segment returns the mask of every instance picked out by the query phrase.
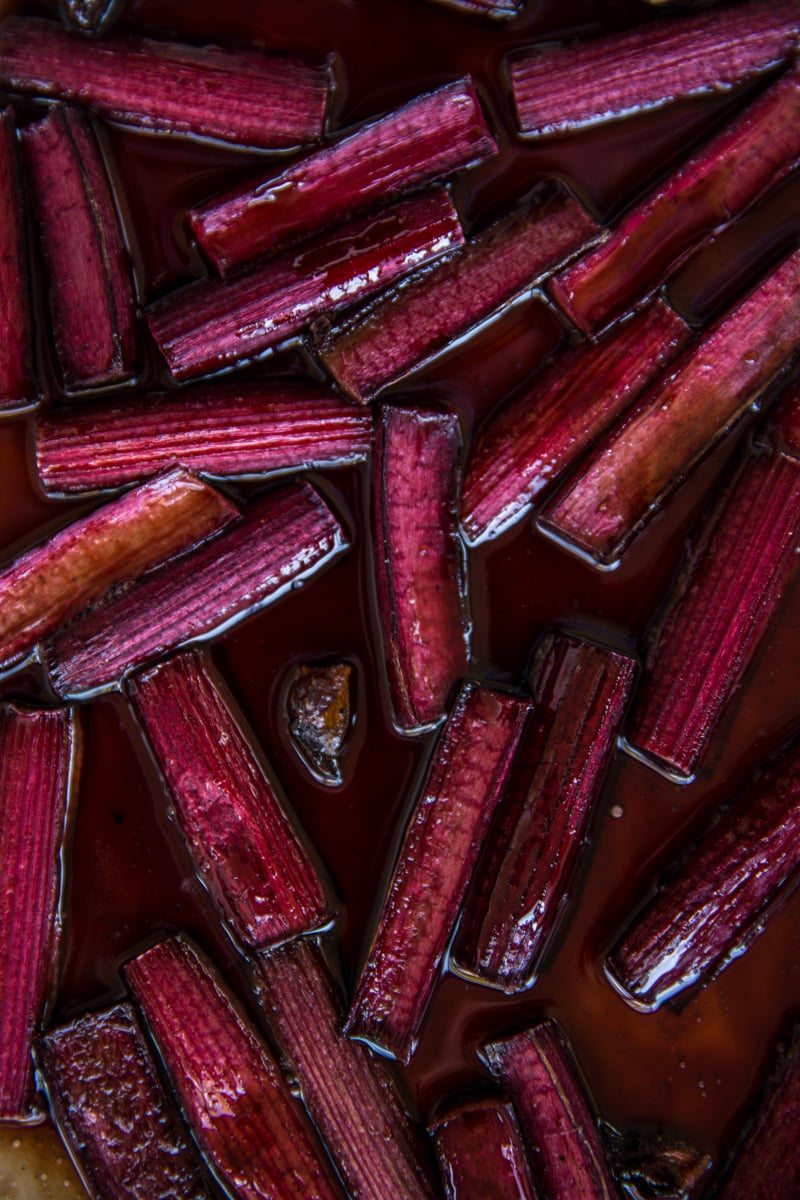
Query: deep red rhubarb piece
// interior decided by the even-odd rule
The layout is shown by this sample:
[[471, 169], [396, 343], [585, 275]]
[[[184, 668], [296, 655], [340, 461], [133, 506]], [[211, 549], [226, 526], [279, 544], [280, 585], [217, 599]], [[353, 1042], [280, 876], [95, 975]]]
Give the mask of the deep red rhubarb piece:
[[123, 971], [163, 1061], [193, 1135], [226, 1193], [240, 1200], [341, 1200], [342, 1195], [307, 1119], [260, 1037], [211, 964], [183, 937], [163, 941], [127, 964]]
[[386, 387], [439, 352], [517, 294], [531, 288], [569, 256], [598, 237], [598, 227], [574, 200], [556, 194], [493, 225], [462, 247], [354, 314], [321, 348], [322, 360], [346, 393], [357, 402], [366, 403]]
[[285, 594], [296, 582], [311, 577], [349, 544], [340, 522], [315, 490], [306, 484], [290, 483], [276, 488], [247, 509], [241, 519], [223, 533], [142, 578], [117, 597], [107, 600], [71, 623], [64, 632], [49, 643], [47, 655], [52, 685], [59, 695], [85, 695], [114, 686], [128, 671], [189, 642], [210, 638]]
[[305, 937], [257, 956], [256, 986], [266, 1020], [289, 1074], [297, 1080], [305, 1104], [353, 1200], [431, 1200], [437, 1193], [432, 1183], [430, 1153], [399, 1100], [387, 1063], [362, 1043], [348, 1038], [342, 1032], [344, 1017], [341, 993], [317, 941]]
[[48, 277], [48, 290], [55, 348], [65, 390], [120, 384], [136, 374], [135, 302], [129, 265], [118, 217], [96, 139], [87, 117], [73, 109], [55, 105], [42, 120], [26, 127], [22, 136], [24, 159]]
[[27, 1120], [33, 1115], [35, 1086], [31, 1051], [57, 971], [60, 927], [61, 860], [72, 774], [76, 768], [75, 733], [71, 712], [63, 710], [25, 710], [7, 704], [0, 709], [0, 870], [4, 882], [0, 893], [0, 1120]]
[[293, 163], [281, 173], [263, 178], [189, 211], [189, 222], [207, 257], [221, 274], [262, 254], [273, 253], [296, 241], [304, 240], [377, 205], [397, 198], [401, 192], [429, 184], [475, 163], [496, 151], [471, 80], [467, 77], [415, 99], [335, 143]]
[[535, 50], [513, 59], [509, 67], [519, 128], [523, 133], [541, 135], [568, 132], [584, 126], [663, 106], [688, 96], [730, 89], [753, 75], [769, 70], [790, 57], [798, 41], [797, 7], [793, 2], [758, 0], [737, 7], [651, 22], [627, 31], [550, 50]]
[[230, 367], [255, 357], [310, 325], [315, 319], [328, 319], [335, 311], [366, 298], [419, 265], [464, 242], [458, 216], [447, 192], [440, 188], [352, 222], [290, 254], [222, 281], [196, 281], [151, 306], [146, 313], [150, 330], [174, 377], [181, 380]]
[[410, 1060], [436, 976], [486, 834], [505, 783], [530, 704], [522, 699], [468, 683], [462, 687], [441, 733], [415, 801], [348, 1020], [348, 1032], [378, 1046], [406, 1063]]
[[27, 280], [25, 224], [14, 115], [10, 108], [0, 110], [0, 409], [20, 407], [30, 404], [38, 398], [38, 390], [33, 379], [31, 314]]
[[251, 51], [230, 51], [214, 46], [197, 47], [119, 34], [92, 41], [53, 22], [36, 18], [9, 16], [0, 25], [0, 85], [12, 91], [87, 106], [107, 119], [140, 129], [209, 138], [265, 149], [284, 149], [319, 138], [323, 127], [329, 84], [326, 71], [292, 60]]
[[131, 1005], [126, 1003], [101, 1012], [89, 1013], [48, 1033], [40, 1044], [41, 1061], [53, 1112], [93, 1194], [106, 1200], [131, 1200], [131, 1196], [157, 1200], [207, 1200], [209, 1193], [200, 1172], [196, 1154], [159, 1077], [155, 1062]]
[[534, 1185], [522, 1136], [513, 1107], [508, 1100], [497, 1096], [485, 1096], [453, 1105], [430, 1128], [437, 1152], [446, 1200], [534, 1200], [539, 1200], [539, 1194]]

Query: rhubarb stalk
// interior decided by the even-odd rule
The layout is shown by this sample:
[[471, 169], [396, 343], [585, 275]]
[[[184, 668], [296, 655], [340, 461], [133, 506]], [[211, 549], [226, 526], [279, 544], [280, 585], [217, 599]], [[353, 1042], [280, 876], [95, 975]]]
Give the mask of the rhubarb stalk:
[[531, 1175], [527, 1155], [513, 1106], [506, 1100], [493, 1096], [463, 1102], [453, 1106], [429, 1128], [437, 1151], [446, 1200], [539, 1200]]
[[38, 398], [38, 390], [33, 380], [31, 315], [26, 264], [26, 243], [22, 189], [16, 141], [16, 128], [13, 111], [8, 108], [0, 110], [0, 410], [28, 405]]

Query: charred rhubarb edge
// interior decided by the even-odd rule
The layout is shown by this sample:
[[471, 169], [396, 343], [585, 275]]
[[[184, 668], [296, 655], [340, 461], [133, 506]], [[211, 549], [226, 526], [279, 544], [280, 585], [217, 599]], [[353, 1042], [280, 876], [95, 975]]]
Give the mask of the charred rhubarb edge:
[[189, 1200], [207, 1200], [209, 1193], [203, 1181], [194, 1149], [163, 1087], [152, 1055], [131, 1004], [121, 1004], [113, 1008], [83, 1016], [48, 1033], [40, 1042], [40, 1057], [51, 1106], [92, 1194], [108, 1200], [129, 1200], [130, 1196], [167, 1197], [179, 1196]]
[[68, 390], [119, 384], [132, 379], [136, 371], [135, 303], [130, 268], [115, 207], [95, 135], [85, 115], [62, 106], [53, 106], [43, 120], [24, 128], [22, 145], [42, 250], [49, 277], [48, 289], [55, 347], [64, 386]]
[[563, 1036], [554, 1022], [547, 1021], [484, 1046], [480, 1054], [495, 1079], [508, 1089], [531, 1154], [531, 1162], [535, 1179], [544, 1200], [567, 1200], [578, 1196], [583, 1200], [619, 1200], [619, 1193], [612, 1179], [592, 1111]]
[[248, 51], [230, 51], [214, 46], [198, 47], [131, 36], [108, 36], [95, 41], [62, 28], [58, 23], [36, 18], [8, 16], [0, 25], [0, 85], [11, 91], [87, 106], [109, 120], [140, 129], [209, 138], [265, 149], [286, 149], [321, 136], [330, 85], [326, 71], [289, 59]]
[[361, 973], [347, 1025], [348, 1033], [374, 1044], [406, 1063], [410, 1060], [435, 979], [481, 847], [504, 786], [530, 704], [519, 698], [466, 683], [459, 693], [440, 736], [414, 804], [366, 962]]
[[0, 109], [0, 409], [27, 406], [38, 399], [38, 390], [33, 377], [31, 316], [27, 266], [23, 198], [16, 140], [16, 126], [12, 109]]
[[285, 246], [318, 234], [377, 205], [397, 198], [402, 191], [433, 183], [496, 152], [471, 80], [465, 78], [419, 97], [335, 143], [291, 165], [282, 172], [248, 184], [189, 211], [190, 225], [209, 260], [222, 275], [257, 256], [282, 250]]
[[612, 120], [698, 94], [716, 94], [789, 59], [798, 42], [797, 5], [763, 0], [735, 8], [653, 22], [628, 31], [547, 51], [538, 50], [511, 60], [510, 74], [518, 124], [523, 134], [543, 135], [569, 132], [582, 126]]
[[480, 429], [463, 477], [461, 522], [471, 543], [499, 535], [525, 515], [534, 503], [579, 457], [631, 405], [688, 340], [690, 327], [664, 303], [659, 300], [596, 344], [577, 346], [558, 356], [522, 393], [501, 407]]
[[305, 937], [257, 957], [256, 987], [269, 1029], [291, 1076], [297, 1080], [303, 1101], [353, 1200], [429, 1200], [438, 1193], [432, 1183], [430, 1152], [400, 1102], [386, 1063], [362, 1043], [343, 1036], [344, 1015], [342, 997], [318, 943]]
[[490, 1197], [494, 1200], [538, 1200], [522, 1136], [512, 1104], [501, 1097], [479, 1097], [454, 1105], [429, 1128], [436, 1148], [446, 1200], [474, 1200], [478, 1197]]
[[280, 486], [249, 507], [241, 519], [215, 538], [132, 584], [126, 591], [77, 618], [46, 647], [52, 685], [58, 695], [85, 695], [115, 686], [127, 672], [193, 640], [204, 640], [233, 625], [286, 593], [294, 584], [315, 574], [348, 545], [348, 538], [336, 517], [312, 487], [293, 483]]
[[36, 424], [36, 461], [41, 482], [48, 495], [63, 495], [113, 488], [137, 481], [176, 463], [215, 477], [258, 477], [274, 473], [348, 464], [364, 460], [371, 451], [372, 417], [330, 393], [330, 389], [316, 384], [214, 385], [120, 400], [51, 407]]
[[324, 318], [371, 295], [416, 267], [463, 243], [463, 236], [455, 209], [446, 190], [439, 188], [348, 224], [292, 253], [222, 281], [196, 281], [151, 306], [146, 314], [150, 330], [175, 379], [181, 380], [223, 369], [253, 358], [307, 327], [315, 319]]
[[460, 249], [406, 281], [355, 314], [320, 349], [322, 360], [346, 394], [359, 403], [366, 403], [391, 384], [429, 359], [517, 294], [531, 288], [570, 255], [597, 240], [600, 230], [576, 202], [559, 194], [499, 221]]
[[601, 442], [565, 488], [545, 510], [540, 523], [582, 553], [601, 562], [613, 561], [697, 462], [715, 444], [733, 422], [774, 382], [800, 348], [800, 251], [795, 251], [743, 302], [682, 355], [673, 369], [657, 383]]
[[342, 1195], [307, 1119], [289, 1089], [269, 1051], [210, 963], [183, 936], [159, 943], [126, 965], [123, 972], [166, 1068], [193, 1136], [221, 1184], [240, 1200], [268, 1197], [278, 1200], [341, 1200]]
[[572, 637], [556, 634], [549, 636], [538, 651], [531, 680], [535, 713], [520, 743], [511, 775], [466, 901], [451, 957], [454, 970], [513, 993], [529, 986], [540, 959], [560, 923], [575, 870], [614, 747], [635, 674], [635, 663], [631, 658]]
[[72, 778], [76, 736], [69, 710], [25, 710], [6, 705], [0, 709], [0, 867], [4, 884], [0, 892], [0, 1120], [27, 1120], [33, 1115], [35, 1093], [32, 1048], [56, 976], [60, 936], [61, 857]]

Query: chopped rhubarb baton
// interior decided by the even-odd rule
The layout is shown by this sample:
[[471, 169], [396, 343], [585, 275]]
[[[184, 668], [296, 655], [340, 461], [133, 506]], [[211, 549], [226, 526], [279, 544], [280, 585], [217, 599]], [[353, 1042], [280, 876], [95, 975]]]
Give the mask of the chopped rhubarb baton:
[[493, 1096], [466, 1101], [452, 1107], [429, 1128], [437, 1150], [446, 1200], [538, 1200], [539, 1195], [532, 1180], [527, 1154], [513, 1107], [508, 1100]]
[[38, 399], [38, 390], [33, 380], [31, 315], [26, 263], [26, 243], [23, 204], [16, 138], [16, 128], [12, 109], [0, 110], [0, 409], [24, 406]]

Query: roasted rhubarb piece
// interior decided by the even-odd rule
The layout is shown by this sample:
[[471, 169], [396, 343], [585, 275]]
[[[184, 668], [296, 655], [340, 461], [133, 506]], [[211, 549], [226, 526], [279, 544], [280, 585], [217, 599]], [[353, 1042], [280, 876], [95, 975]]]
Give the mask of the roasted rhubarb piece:
[[627, 656], [558, 633], [545, 639], [535, 658], [531, 681], [535, 713], [522, 739], [503, 798], [468, 896], [451, 956], [456, 970], [513, 993], [529, 986], [540, 959], [561, 918], [579, 856], [613, 749], [635, 674], [635, 662]]
[[220, 477], [261, 476], [272, 473], [351, 463], [367, 458], [371, 444], [372, 418], [316, 383], [262, 383], [237, 386], [219, 384], [119, 400], [50, 407], [36, 427], [36, 460], [41, 481], [47, 493], [61, 495], [116, 487], [141, 479], [179, 461], [197, 471]]
[[222, 281], [196, 281], [151, 306], [147, 313], [148, 325], [175, 379], [182, 380], [232, 366], [255, 357], [308, 326], [313, 320], [327, 317], [343, 307], [360, 301], [414, 268], [463, 243], [461, 227], [450, 197], [442, 188], [402, 202], [380, 212], [356, 220], [288, 255]]
[[469, 683], [462, 687], [438, 740], [410, 818], [348, 1020], [348, 1033], [376, 1044], [405, 1063], [410, 1060], [435, 979], [480, 850], [506, 780], [530, 704], [521, 699]]
[[524, 1135], [532, 1154], [531, 1162], [536, 1182], [543, 1200], [618, 1200], [620, 1195], [612, 1179], [595, 1121], [563, 1037], [555, 1023], [547, 1021], [486, 1045], [482, 1048], [482, 1057], [495, 1079], [509, 1091]]
[[598, 228], [576, 202], [559, 194], [498, 222], [440, 262], [420, 272], [357, 313], [321, 347], [322, 360], [344, 390], [354, 400], [363, 403], [450, 344], [508, 300], [533, 286], [574, 252], [598, 239]]
[[32, 379], [32, 334], [26, 263], [26, 245], [23, 204], [13, 110], [7, 108], [0, 111], [0, 409], [24, 406], [38, 399], [38, 390]]
[[297, 668], [287, 694], [288, 726], [295, 748], [314, 776], [323, 782], [333, 785], [341, 784], [342, 778], [340, 760], [352, 722], [351, 687], [352, 666], [346, 662], [336, 662], [328, 664], [302, 665]]
[[276, 176], [269, 176], [189, 211], [189, 222], [207, 257], [222, 275], [260, 254], [273, 253], [294, 242], [305, 239], [388, 200], [395, 199], [402, 191], [432, 183], [497, 151], [488, 130], [471, 80], [466, 78], [414, 99], [399, 109], [363, 127], [334, 144], [296, 162]]
[[432, 1185], [430, 1153], [399, 1101], [386, 1063], [360, 1042], [347, 1038], [342, 1031], [344, 1017], [341, 994], [318, 944], [310, 938], [299, 939], [257, 957], [256, 986], [267, 1023], [290, 1075], [296, 1079], [304, 1102], [353, 1200], [430, 1200], [437, 1193]]
[[291, 1093], [269, 1051], [210, 963], [184, 938], [175, 938], [158, 944], [127, 964], [123, 971], [159, 1051], [193, 1135], [226, 1193], [240, 1200], [339, 1200], [342, 1195], [302, 1109]]
[[209, 1194], [187, 1134], [166, 1093], [131, 1004], [121, 1004], [102, 1012], [87, 1014], [46, 1034], [41, 1043], [41, 1059], [50, 1100], [59, 1124], [93, 1194], [103, 1200], [129, 1200], [133, 1197], [157, 1197], [161, 1200], [207, 1200]]
[[674, 368], [646, 393], [629, 414], [611, 430], [564, 489], [544, 511], [541, 523], [581, 552], [604, 563], [614, 559], [697, 462], [751, 404], [773, 383], [800, 347], [800, 251], [795, 251], [751, 294], [680, 357]]
[[500, 534], [526, 514], [538, 496], [554, 483], [580, 456], [632, 404], [688, 339], [689, 327], [660, 299], [595, 345], [576, 346], [555, 357], [550, 366], [537, 376], [531, 385], [492, 415], [479, 431], [463, 479], [461, 521], [472, 543]]
[[299, 62], [252, 51], [230, 51], [213, 46], [198, 47], [121, 35], [91, 41], [48, 20], [9, 16], [0, 25], [0, 85], [12, 91], [35, 96], [55, 98], [91, 108], [105, 118], [140, 129], [204, 137], [266, 149], [285, 149], [320, 137], [329, 91], [326, 71]]
[[492, 1096], [463, 1102], [451, 1108], [430, 1127], [437, 1152], [446, 1200], [539, 1200], [532, 1180], [527, 1155], [513, 1106], [504, 1098]]
[[534, 50], [511, 61], [510, 72], [518, 124], [522, 133], [540, 135], [568, 132], [584, 126], [663, 106], [689, 96], [729, 89], [746, 79], [770, 69], [790, 57], [798, 42], [798, 20], [796, 3], [771, 0], [759, 0], [733, 8], [649, 23], [625, 32], [546, 51]]
[[25, 710], [7, 705], [0, 708], [0, 870], [4, 884], [0, 892], [0, 1120], [24, 1120], [32, 1117], [35, 1092], [32, 1049], [57, 971], [60, 928], [61, 857], [75, 753], [75, 734], [71, 712], [62, 710]]
[[48, 655], [52, 684], [59, 695], [85, 695], [114, 686], [130, 670], [190, 641], [204, 640], [239, 621], [285, 594], [297, 582], [313, 575], [348, 545], [344, 529], [316, 491], [306, 484], [282, 484], [247, 509], [242, 518], [219, 536], [138, 580], [119, 596], [110, 598], [71, 623], [64, 632], [49, 643]]

